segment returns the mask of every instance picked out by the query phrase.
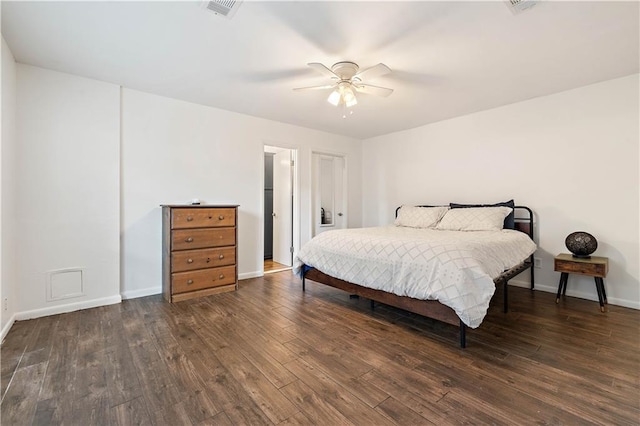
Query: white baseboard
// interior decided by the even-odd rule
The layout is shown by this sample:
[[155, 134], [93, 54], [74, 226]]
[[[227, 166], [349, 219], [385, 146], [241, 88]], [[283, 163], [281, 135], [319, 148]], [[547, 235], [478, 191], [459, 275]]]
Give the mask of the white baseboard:
[[9, 331], [16, 320], [16, 316], [15, 314], [11, 316], [11, 317], [5, 326], [4, 326], [0, 332], [0, 342], [4, 342], [4, 340]]
[[121, 295], [123, 300], [144, 297], [152, 295], [161, 294], [163, 289], [160, 287], [148, 287], [148, 288], [126, 291], [122, 292]]
[[609, 304], [630, 308], [640, 310], [640, 302], [636, 301], [632, 301], [625, 299], [607, 297], [607, 303]]
[[[608, 297], [607, 303], [614, 305], [640, 310], [640, 302], [626, 299], [614, 298]], [[581, 291], [571, 290], [567, 290], [567, 296], [581, 298], [598, 302], [597, 296], [593, 294]], [[538, 290], [551, 293], [556, 294], [558, 289], [558, 285], [548, 285], [536, 283], [535, 286], [535, 290]], [[516, 280], [510, 280], [508, 284], [519, 287], [530, 288], [530, 283], [528, 282]]]
[[108, 297], [102, 298], [67, 304], [48, 307], [34, 310], [19, 312], [15, 313], [15, 319], [19, 321], [24, 320], [65, 313], [102, 306], [120, 303], [122, 299], [120, 295], [115, 295]]
[[255, 272], [250, 272], [246, 273], [238, 274], [238, 280], [244, 280], [252, 278], [262, 277], [265, 274], [261, 271], [253, 271]]

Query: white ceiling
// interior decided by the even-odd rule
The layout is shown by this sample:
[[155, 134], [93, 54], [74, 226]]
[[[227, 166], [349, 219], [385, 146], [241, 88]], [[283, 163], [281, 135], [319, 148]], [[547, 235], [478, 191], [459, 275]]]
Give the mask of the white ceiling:
[[[244, 2], [232, 19], [221, 18], [203, 9], [200, 2], [2, 2], [2, 34], [19, 62], [110, 82], [134, 89], [256, 116], [363, 139], [639, 72], [639, 2], [539, 2], [533, 9], [517, 15], [512, 14], [505, 1], [481, 2]], [[328, 66], [343, 59], [357, 62], [363, 69], [383, 61], [394, 72], [369, 82], [396, 90], [388, 99], [361, 94], [353, 115], [343, 120], [339, 110], [326, 102], [327, 92], [294, 92], [292, 88], [326, 83], [324, 78], [305, 64], [318, 61]]]

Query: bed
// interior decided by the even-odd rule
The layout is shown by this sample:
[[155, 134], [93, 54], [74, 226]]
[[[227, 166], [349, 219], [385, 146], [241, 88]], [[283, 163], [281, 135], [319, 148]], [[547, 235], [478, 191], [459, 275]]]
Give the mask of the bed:
[[[494, 228], [465, 230], [465, 225], [448, 219], [481, 212], [494, 212], [498, 208], [473, 208], [455, 212], [451, 206], [404, 206], [396, 210], [396, 223], [390, 226], [329, 231], [318, 235], [301, 249], [294, 262], [294, 271], [302, 277], [302, 291], [306, 290], [306, 280], [328, 285], [371, 300], [372, 307], [379, 302], [460, 327], [460, 347], [466, 347], [466, 328], [477, 328], [482, 321], [497, 286], [503, 285], [504, 311], [508, 310], [508, 281], [529, 268], [531, 276], [531, 290], [534, 286], [533, 252], [537, 249], [533, 241], [533, 213], [527, 206], [510, 206], [510, 217], [504, 217], [504, 226], [496, 227], [496, 217], [492, 218]], [[398, 219], [410, 217], [409, 212], [420, 211], [423, 221], [411, 219], [410, 226], [406, 226]], [[445, 211], [434, 223], [430, 223], [436, 215], [436, 207]], [[506, 212], [506, 207], [501, 207], [500, 215]], [[432, 215], [425, 220], [425, 211]]]

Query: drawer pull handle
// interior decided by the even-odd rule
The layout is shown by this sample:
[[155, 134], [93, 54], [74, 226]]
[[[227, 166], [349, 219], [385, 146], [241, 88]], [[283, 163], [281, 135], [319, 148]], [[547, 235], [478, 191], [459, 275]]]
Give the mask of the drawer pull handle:
[[185, 241], [188, 243], [193, 242], [193, 238], [192, 237], [188, 237]]
[[223, 279], [224, 278], [224, 274], [220, 274], [219, 277], [219, 279]]
[[188, 279], [190, 280], [187, 280], [187, 283], [188, 285], [193, 284], [193, 280], [192, 279]]
[[189, 222], [193, 220], [193, 217], [189, 216], [187, 216], [186, 220]]
[[188, 259], [187, 262], [188, 263], [190, 264], [193, 263], [193, 259]]
[[224, 255], [222, 254], [220, 254], [219, 257], [220, 260], [224, 259]]
[[218, 219], [221, 220], [225, 219], [224, 218], [224, 216], [223, 215], [219, 215]]

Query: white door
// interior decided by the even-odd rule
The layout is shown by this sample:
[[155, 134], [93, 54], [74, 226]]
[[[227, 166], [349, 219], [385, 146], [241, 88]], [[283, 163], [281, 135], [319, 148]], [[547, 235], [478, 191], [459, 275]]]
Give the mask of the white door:
[[313, 216], [314, 226], [314, 235], [333, 229], [341, 229], [347, 227], [346, 205], [346, 180], [345, 159], [341, 156], [329, 155], [313, 153], [314, 176], [314, 212]]
[[292, 169], [291, 150], [284, 149], [274, 155], [273, 176], [273, 261], [292, 267], [292, 225], [293, 221], [292, 212]]

